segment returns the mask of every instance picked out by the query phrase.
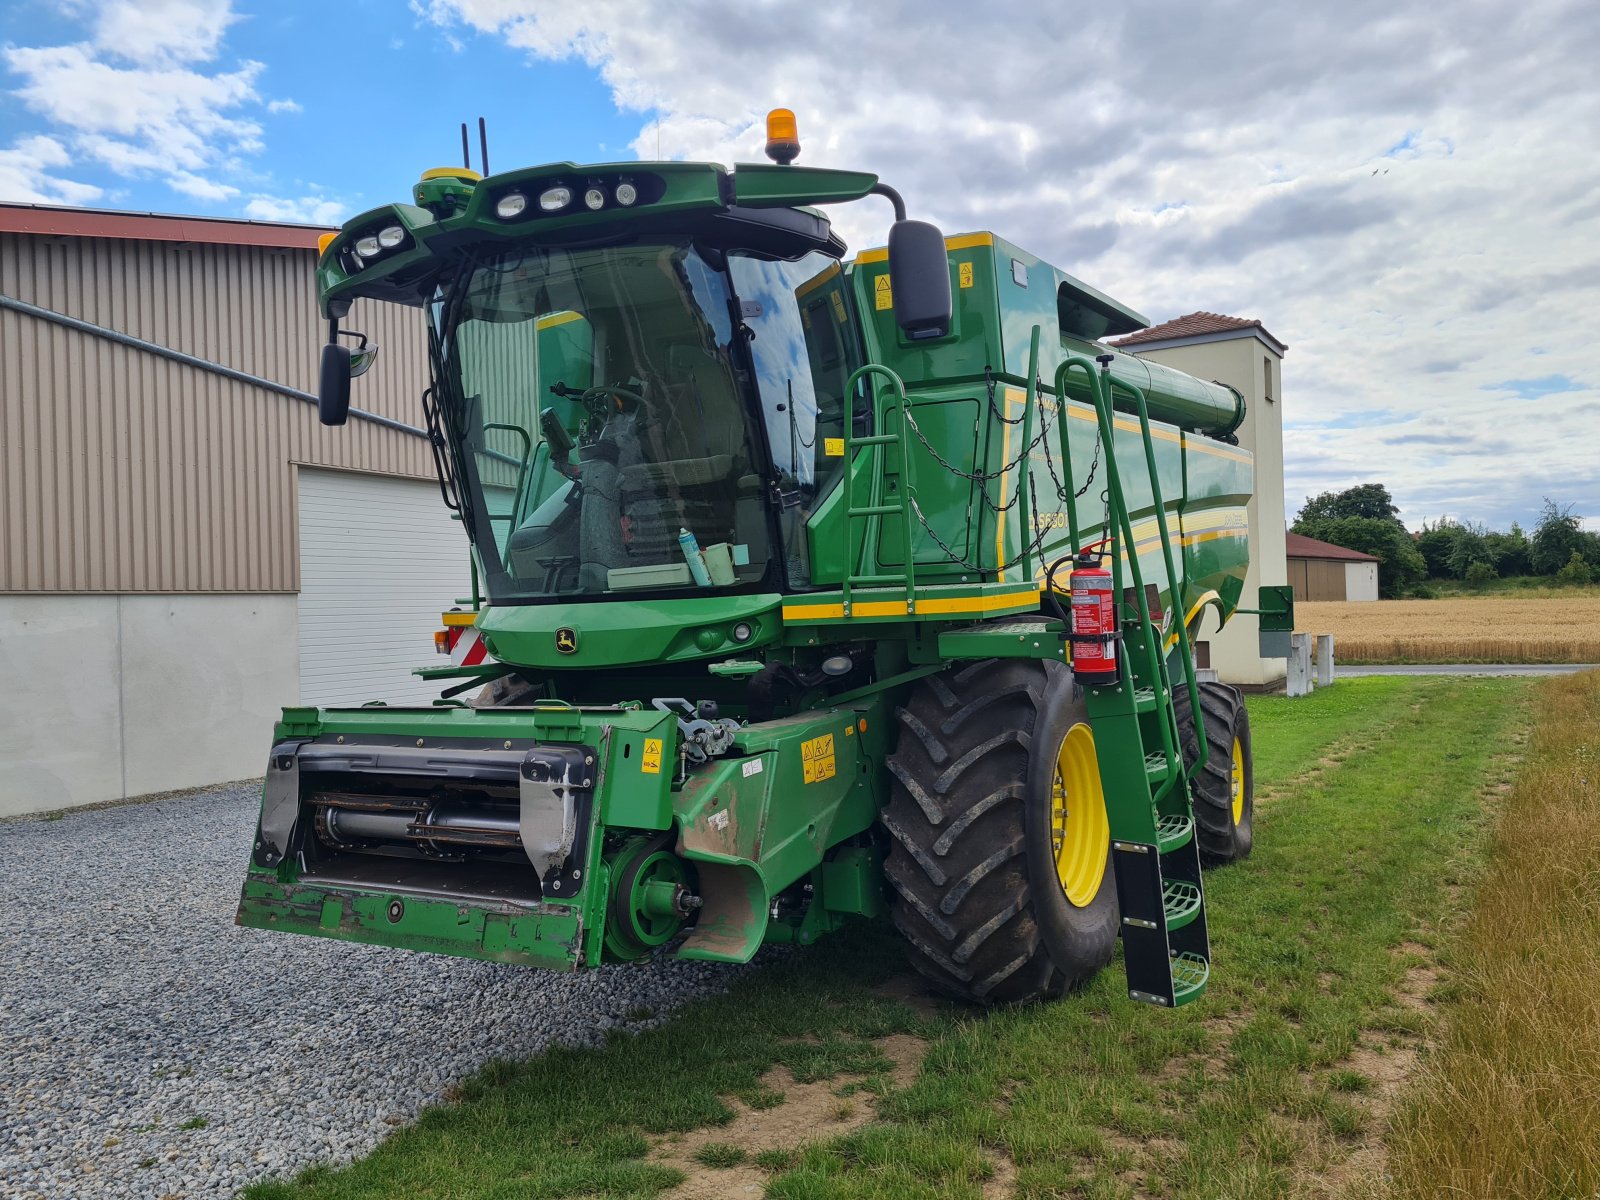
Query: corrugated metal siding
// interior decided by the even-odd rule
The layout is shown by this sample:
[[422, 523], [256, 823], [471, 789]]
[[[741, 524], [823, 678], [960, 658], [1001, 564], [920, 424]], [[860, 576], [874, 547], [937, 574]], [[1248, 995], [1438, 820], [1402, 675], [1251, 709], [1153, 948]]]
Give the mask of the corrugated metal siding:
[[439, 624], [439, 612], [470, 588], [465, 534], [440, 501], [437, 488], [428, 483], [344, 472], [305, 469], [298, 471], [303, 584], [298, 600], [301, 704], [360, 704], [376, 698], [392, 703], [430, 704], [443, 686], [409, 674], [416, 666], [445, 665], [433, 652], [432, 636]]
[[1293, 589], [1296, 598], [1305, 601], [1344, 601], [1346, 597], [1346, 565], [1343, 561], [1289, 557], [1287, 561], [1287, 581]]
[[[340, 430], [320, 426], [314, 406], [27, 316], [0, 309], [0, 592], [271, 592], [299, 590], [294, 462], [431, 478], [432, 458], [423, 439], [354, 419]], [[325, 325], [316, 312], [312, 252], [254, 247], [0, 234], [0, 290], [9, 296], [312, 392]], [[364, 331], [383, 347], [377, 364], [353, 388], [354, 405], [415, 425], [420, 424], [426, 340], [420, 313], [407, 308], [358, 304], [344, 325]]]

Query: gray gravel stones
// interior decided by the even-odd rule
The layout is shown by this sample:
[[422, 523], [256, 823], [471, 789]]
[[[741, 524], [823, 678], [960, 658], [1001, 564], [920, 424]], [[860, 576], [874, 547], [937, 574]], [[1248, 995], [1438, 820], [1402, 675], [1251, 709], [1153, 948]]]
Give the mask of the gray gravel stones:
[[561, 976], [526, 969], [237, 928], [233, 916], [257, 808], [255, 788], [234, 786], [146, 804], [67, 814], [60, 819], [0, 823], [0, 1195], [9, 1198], [228, 1197], [249, 1181], [358, 1157], [489, 1058], [529, 1056], [547, 1045], [595, 1043], [643, 1006], [658, 1013], [692, 997], [723, 990], [736, 970], [668, 961]]

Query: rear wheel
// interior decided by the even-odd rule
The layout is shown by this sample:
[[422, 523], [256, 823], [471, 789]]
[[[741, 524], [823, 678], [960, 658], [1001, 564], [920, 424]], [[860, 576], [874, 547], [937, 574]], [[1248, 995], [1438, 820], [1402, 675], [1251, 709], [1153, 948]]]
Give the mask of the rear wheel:
[[[1222, 865], [1248, 857], [1253, 845], [1253, 767], [1248, 713], [1238, 689], [1216, 682], [1201, 682], [1198, 687], [1207, 743], [1207, 764], [1193, 777], [1191, 787], [1194, 816], [1201, 855], [1206, 865]], [[1187, 766], [1192, 767], [1198, 756], [1198, 740], [1185, 686], [1175, 689], [1177, 716]]]
[[1092, 735], [1081, 696], [1064, 665], [1025, 660], [988, 660], [924, 680], [899, 711], [899, 743], [889, 762], [892, 790], [882, 821], [894, 840], [885, 870], [897, 894], [894, 922], [911, 943], [913, 963], [940, 990], [961, 999], [986, 1004], [1022, 1002], [1055, 996], [1094, 975], [1112, 956], [1119, 924], [1108, 825]]

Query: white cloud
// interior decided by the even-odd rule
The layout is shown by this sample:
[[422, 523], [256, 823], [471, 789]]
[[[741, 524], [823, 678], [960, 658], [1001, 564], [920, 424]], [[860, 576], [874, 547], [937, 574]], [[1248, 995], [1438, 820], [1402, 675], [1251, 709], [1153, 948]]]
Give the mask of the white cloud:
[[215, 56], [227, 28], [239, 18], [231, 12], [231, 0], [105, 0], [100, 4], [94, 29], [95, 45], [108, 53], [136, 63], [155, 64], [210, 61]]
[[71, 166], [72, 159], [66, 148], [54, 139], [42, 135], [16, 139], [8, 149], [0, 149], [0, 200], [18, 203], [84, 205], [99, 199], [103, 193], [99, 187], [62, 178], [53, 173], [56, 169]]
[[3, 53], [9, 68], [26, 82], [15, 92], [31, 110], [78, 133], [85, 149], [119, 172], [164, 161], [189, 171], [206, 166], [225, 150], [258, 148], [260, 125], [227, 113], [258, 99], [254, 84], [263, 64], [248, 62], [232, 73], [207, 74], [180, 67], [121, 68], [94, 57], [90, 46], [73, 45], [47, 48], [9, 48]]
[[217, 202], [227, 200], [239, 194], [239, 189], [186, 171], [177, 171], [168, 175], [166, 182], [175, 190], [198, 199]]
[[[1282, 6], [1188, 5], [1149, 0], [1091, 10], [999, 0], [978, 19], [952, 1], [849, 6], [730, 6], [710, 0], [420, 0], [413, 6], [452, 37], [466, 28], [498, 37], [538, 58], [583, 60], [608, 81], [620, 109], [641, 113], [640, 156], [665, 155], [717, 161], [760, 161], [763, 110], [781, 103], [799, 112], [805, 164], [874, 169], [902, 191], [913, 211], [954, 230], [990, 227], [1160, 320], [1200, 308], [1258, 317], [1291, 346], [1284, 373], [1291, 512], [1306, 493], [1376, 478], [1389, 484], [1412, 522], [1441, 513], [1502, 522], [1531, 516], [1544, 493], [1600, 515], [1600, 361], [1591, 349], [1600, 288], [1600, 168], [1592, 143], [1600, 121], [1600, 8], [1574, 0], [1528, 0], [1511, 21], [1496, 0], [1407, 9], [1379, 0]], [[867, 202], [833, 211], [840, 231], [857, 247], [882, 241], [888, 206]], [[1492, 385], [1551, 376], [1573, 380], [1577, 389], [1531, 401]]]
[[293, 99], [277, 99], [267, 103], [266, 108], [268, 112], [273, 114], [284, 113], [299, 113], [303, 111], [301, 105]]
[[268, 195], [255, 195], [244, 207], [245, 216], [258, 220], [334, 226], [340, 223], [349, 212], [349, 207], [346, 203], [317, 194], [296, 198], [275, 197]]
[[14, 93], [30, 111], [47, 121], [76, 156], [127, 177], [159, 176], [180, 194], [213, 202], [239, 194], [234, 185], [208, 177], [233, 159], [261, 151], [261, 125], [248, 114], [263, 105], [256, 85], [264, 64], [245, 60], [223, 70], [212, 65], [228, 27], [237, 19], [228, 0], [97, 0], [72, 9], [88, 17], [87, 39], [65, 45], [41, 47], [5, 46], [0, 57], [15, 79]]

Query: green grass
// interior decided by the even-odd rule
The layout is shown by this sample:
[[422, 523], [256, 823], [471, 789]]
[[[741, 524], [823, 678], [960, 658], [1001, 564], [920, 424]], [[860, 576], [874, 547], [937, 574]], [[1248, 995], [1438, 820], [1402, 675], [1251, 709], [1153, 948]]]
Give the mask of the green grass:
[[[1528, 721], [1523, 680], [1388, 678], [1347, 681], [1302, 700], [1252, 698], [1259, 807], [1253, 858], [1207, 877], [1214, 965], [1211, 989], [1202, 1002], [1171, 1013], [1127, 1002], [1119, 963], [1064, 1003], [986, 1014], [948, 1005], [927, 1017], [875, 991], [904, 959], [894, 935], [872, 927], [828, 940], [740, 980], [726, 996], [690, 1005], [660, 1027], [589, 1050], [557, 1050], [524, 1064], [495, 1064], [464, 1084], [460, 1104], [433, 1109], [356, 1165], [247, 1188], [247, 1200], [349, 1200], [396, 1195], [470, 1199], [656, 1196], [683, 1176], [647, 1158], [649, 1137], [726, 1123], [733, 1116], [722, 1096], [762, 1096], [761, 1075], [780, 1062], [802, 1081], [864, 1074], [877, 1101], [875, 1118], [860, 1129], [791, 1154], [758, 1154], [772, 1196], [787, 1200], [943, 1197], [978, 1199], [985, 1181], [1014, 1164], [1018, 1196], [1129, 1197], [1135, 1185], [1172, 1200], [1295, 1196], [1356, 1139], [1374, 1137], [1363, 1096], [1371, 1084], [1346, 1061], [1365, 1029], [1404, 1042], [1424, 1018], [1393, 1000], [1407, 968], [1401, 942], [1433, 943], [1481, 864], [1484, 784], [1504, 770], [1510, 737]], [[885, 1085], [887, 1062], [872, 1040], [899, 1031], [929, 1039], [918, 1080], [901, 1091]]]
[[1567, 1200], [1600, 1196], [1600, 1000], [1600, 680], [1600, 672], [1587, 672], [1541, 684], [1535, 733], [1516, 785], [1500, 799], [1488, 871], [1478, 887], [1471, 920], [1454, 950], [1453, 984], [1445, 1004], [1446, 1029], [1398, 1105], [1390, 1136], [1389, 1175], [1395, 1200], [1444, 1200], [1480, 1196], [1519, 1200]]
[[697, 1149], [693, 1155], [695, 1161], [705, 1166], [713, 1168], [729, 1168], [744, 1162], [746, 1158], [746, 1151], [740, 1147], [721, 1143], [706, 1143]]

